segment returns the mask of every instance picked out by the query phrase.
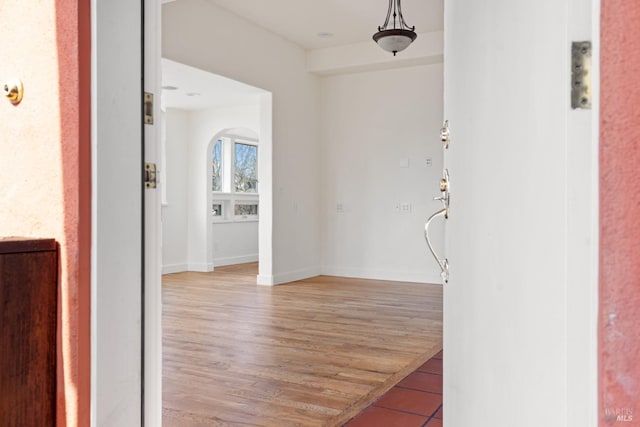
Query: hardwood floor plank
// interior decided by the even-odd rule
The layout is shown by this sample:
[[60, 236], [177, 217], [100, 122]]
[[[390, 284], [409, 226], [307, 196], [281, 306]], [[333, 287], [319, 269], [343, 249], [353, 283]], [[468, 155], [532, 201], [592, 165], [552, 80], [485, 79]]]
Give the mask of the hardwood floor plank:
[[215, 273], [182, 273], [163, 276], [163, 425], [184, 427], [199, 426], [340, 426], [405, 376], [440, 350], [442, 342], [442, 286], [330, 277], [319, 277], [276, 287], [255, 286], [257, 263], [216, 269]]

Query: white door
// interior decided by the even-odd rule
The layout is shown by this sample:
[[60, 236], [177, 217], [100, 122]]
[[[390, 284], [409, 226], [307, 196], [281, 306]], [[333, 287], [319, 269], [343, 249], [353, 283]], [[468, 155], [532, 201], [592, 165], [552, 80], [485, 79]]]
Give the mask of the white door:
[[501, 0], [470, 1], [445, 0], [445, 116], [449, 121], [452, 139], [444, 157], [451, 179], [451, 200], [446, 239], [450, 278], [444, 289], [444, 420], [447, 427], [596, 426], [596, 318], [594, 303], [597, 293], [597, 167], [597, 134], [592, 127], [597, 120], [597, 99], [593, 100], [594, 109], [571, 109], [571, 41], [590, 40], [598, 47], [597, 28], [592, 27], [592, 15], [597, 16], [591, 1], [565, 0], [511, 1]]

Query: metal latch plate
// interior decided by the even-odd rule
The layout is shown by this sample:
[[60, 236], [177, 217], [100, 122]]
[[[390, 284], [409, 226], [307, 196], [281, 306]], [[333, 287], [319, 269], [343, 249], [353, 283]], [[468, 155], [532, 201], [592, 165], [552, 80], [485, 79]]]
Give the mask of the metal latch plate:
[[154, 94], [146, 92], [144, 94], [144, 123], [151, 125], [154, 123], [153, 111], [154, 105]]
[[145, 184], [145, 188], [151, 189], [156, 188], [157, 184], [156, 175], [157, 177], [156, 170], [156, 163], [145, 163], [145, 172], [144, 176]]
[[581, 42], [573, 42], [572, 46], [571, 101], [571, 105], [573, 109], [591, 109], [592, 102], [591, 83], [592, 53], [592, 45], [590, 41], [585, 41]]

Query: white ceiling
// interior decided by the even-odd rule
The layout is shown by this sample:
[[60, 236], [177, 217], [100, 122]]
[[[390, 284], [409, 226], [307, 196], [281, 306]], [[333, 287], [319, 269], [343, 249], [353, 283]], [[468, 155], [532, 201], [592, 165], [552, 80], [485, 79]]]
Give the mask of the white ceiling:
[[199, 110], [208, 108], [255, 105], [258, 103], [258, 95], [266, 92], [264, 90], [233, 80], [166, 59], [162, 59], [162, 87], [171, 86], [178, 88], [174, 90], [162, 89], [162, 107], [167, 108], [175, 108], [185, 110]]
[[[211, 3], [228, 10], [308, 50], [371, 41], [372, 36], [384, 22], [388, 6], [388, 0], [205, 0]], [[257, 95], [265, 92], [260, 89], [169, 60], [162, 59], [163, 86], [174, 86], [179, 89], [172, 91], [162, 90], [162, 105], [166, 108], [176, 108], [186, 110], [198, 110], [223, 106], [250, 105], [257, 103]], [[418, 33], [443, 30], [443, 0], [403, 0], [402, 5], [404, 17], [408, 25], [415, 26]], [[318, 33], [331, 33], [332, 37], [320, 37]], [[188, 93], [198, 93], [200, 96], [187, 96]], [[180, 0], [161, 0], [165, 3]]]
[[[384, 22], [388, 6], [388, 0], [206, 0], [240, 16], [307, 49], [314, 49], [368, 41]], [[443, 30], [443, 0], [404, 0], [402, 4], [403, 14], [408, 25], [415, 26], [417, 33]], [[332, 37], [319, 37], [318, 33], [333, 33]]]

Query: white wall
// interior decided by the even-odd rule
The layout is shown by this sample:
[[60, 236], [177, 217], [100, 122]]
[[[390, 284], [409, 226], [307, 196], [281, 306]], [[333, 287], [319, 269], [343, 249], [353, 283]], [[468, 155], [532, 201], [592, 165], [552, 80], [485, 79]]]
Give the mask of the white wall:
[[166, 185], [166, 204], [162, 208], [162, 262], [164, 274], [188, 270], [188, 156], [188, 150], [190, 138], [189, 112], [176, 109], [167, 109], [165, 116], [166, 130], [165, 139]]
[[[427, 217], [443, 206], [432, 198], [439, 195], [439, 181], [442, 176], [442, 145], [439, 138], [439, 130], [442, 124], [443, 92], [443, 64], [435, 64], [408, 68], [325, 77], [321, 83], [322, 208], [322, 270], [324, 274], [382, 279], [441, 283], [438, 266], [429, 253], [424, 238], [424, 224]], [[443, 222], [434, 222], [430, 235], [441, 254], [444, 226]], [[396, 204], [410, 203], [411, 213], [396, 212]], [[427, 167], [426, 158], [432, 158], [432, 167]], [[344, 212], [337, 212], [337, 204], [342, 204]]]
[[258, 231], [259, 225], [258, 221], [241, 221], [237, 222], [220, 223], [214, 224], [212, 233], [213, 239], [213, 263], [215, 267], [258, 261]]
[[126, 0], [116, 0], [107, 2], [92, 1], [92, 63], [92, 198], [92, 338], [92, 426], [139, 426], [141, 415], [141, 325], [142, 241], [141, 171], [142, 121], [140, 105], [141, 83], [141, 7]]
[[[265, 170], [262, 162], [272, 159], [272, 181], [261, 179], [261, 235], [272, 234], [272, 251], [260, 250], [260, 282], [266, 284], [283, 282], [316, 275], [320, 272], [320, 207], [318, 193], [320, 189], [320, 174], [318, 134], [318, 78], [306, 72], [306, 56], [303, 49], [279, 37], [203, 0], [184, 0], [165, 4], [163, 8], [163, 56], [169, 59], [240, 81], [272, 92], [273, 122], [260, 117], [261, 172]], [[268, 252], [272, 252], [273, 260], [262, 259]], [[197, 261], [207, 267], [205, 258]], [[268, 103], [268, 96], [262, 101]]]

